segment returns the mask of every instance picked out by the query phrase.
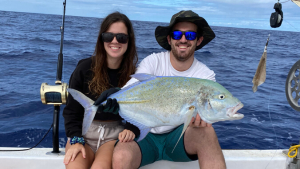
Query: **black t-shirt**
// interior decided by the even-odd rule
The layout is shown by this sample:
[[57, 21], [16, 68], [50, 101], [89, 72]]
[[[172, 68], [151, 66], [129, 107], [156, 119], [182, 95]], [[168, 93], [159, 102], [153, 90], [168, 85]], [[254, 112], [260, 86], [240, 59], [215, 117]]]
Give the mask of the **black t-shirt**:
[[[72, 137], [76, 136], [78, 137], [82, 137], [82, 126], [84, 114], [84, 109], [69, 93], [66, 105], [64, 109], [63, 114], [65, 125], [65, 129], [67, 137]], [[91, 81], [93, 73], [91, 69], [92, 62], [92, 58], [87, 58], [79, 61], [77, 66], [72, 74], [70, 78], [69, 84], [69, 88], [75, 89], [81, 92], [91, 99], [95, 100], [99, 97], [96, 95], [91, 93], [87, 84]], [[120, 75], [119, 73], [119, 69], [108, 69], [108, 73], [110, 81], [109, 81], [112, 87], [118, 87], [118, 83]], [[96, 113], [94, 120], [113, 120], [117, 121], [122, 119], [119, 114], [117, 115], [110, 113]], [[134, 133], [137, 138], [140, 133], [139, 129], [135, 126], [127, 122], [124, 127], [129, 130], [130, 130]]]

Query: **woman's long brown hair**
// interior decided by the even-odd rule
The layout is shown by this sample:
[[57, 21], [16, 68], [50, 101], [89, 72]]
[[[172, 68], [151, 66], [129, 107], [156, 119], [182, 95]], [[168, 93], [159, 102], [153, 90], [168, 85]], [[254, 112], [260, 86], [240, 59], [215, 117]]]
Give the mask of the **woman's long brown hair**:
[[102, 39], [102, 33], [106, 32], [113, 23], [118, 22], [123, 22], [127, 28], [129, 38], [128, 43], [128, 47], [126, 51], [123, 56], [123, 59], [121, 63], [119, 72], [120, 76], [118, 84], [118, 88], [124, 86], [129, 79], [130, 81], [130, 74], [134, 74], [138, 60], [137, 51], [136, 53], [135, 37], [133, 28], [131, 23], [127, 16], [119, 12], [115, 12], [108, 15], [103, 21], [101, 25], [96, 45], [94, 53], [92, 57], [92, 67], [93, 77], [89, 84], [89, 88], [92, 93], [99, 96], [103, 91], [108, 89], [112, 87], [109, 83], [109, 77], [107, 71], [108, 67], [107, 64], [107, 56]]

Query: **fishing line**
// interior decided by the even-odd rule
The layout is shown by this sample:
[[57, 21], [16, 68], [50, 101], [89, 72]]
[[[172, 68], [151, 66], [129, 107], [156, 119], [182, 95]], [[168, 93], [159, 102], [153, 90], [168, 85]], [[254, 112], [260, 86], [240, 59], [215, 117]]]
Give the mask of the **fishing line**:
[[[269, 94], [268, 103], [267, 109], [268, 109], [269, 118], [271, 122], [272, 127], [275, 135], [276, 145], [277, 143], [277, 136], [273, 123], [271, 116], [270, 107], [271, 95], [273, 88], [273, 79], [271, 75], [271, 88], [270, 86], [271, 89]], [[270, 38], [270, 34], [271, 34], [270, 32], [269, 36]], [[271, 30], [270, 28], [269, 32]]]
[[43, 137], [37, 144], [30, 148], [25, 149], [13, 150], [0, 150], [1, 151], [26, 151], [34, 148], [40, 144], [44, 139], [47, 135], [53, 126], [53, 122], [49, 129]]
[[271, 95], [273, 88], [273, 79], [271, 75], [271, 88], [269, 96], [268, 104], [268, 108], [269, 118], [271, 122], [274, 133], [275, 134], [276, 144], [278, 147], [277, 143], [278, 144], [277, 140], [277, 136], [272, 120], [270, 110], [270, 105]]
[[295, 29], [300, 32], [299, 30], [292, 25], [285, 19], [285, 23], [286, 22]]
[[[300, 31], [286, 20], [286, 17], [284, 20], [291, 26], [296, 30], [300, 32]], [[288, 0], [286, 1], [280, 3], [285, 3], [290, 1], [292, 0]], [[279, 3], [279, 0], [278, 1]]]
[[[272, 120], [270, 110], [270, 105], [271, 95], [273, 88], [273, 80], [271, 76], [271, 88], [269, 96], [268, 104], [268, 108], [269, 118], [270, 119], [273, 130], [273, 131], [275, 135], [276, 144], [274, 145], [277, 145], [277, 149], [278, 149], [278, 145], [277, 136]], [[265, 168], [266, 169], [274, 157], [276, 152], [275, 152], [269, 162]]]
[[[273, 79], [271, 75], [271, 87], [270, 87], [271, 89], [269, 95], [268, 103], [267, 110], [268, 108], [269, 119], [270, 119], [274, 134], [275, 134], [275, 143], [276, 141], [275, 146], [276, 144], [278, 149], [278, 143], [277, 136], [273, 123], [271, 116], [270, 107], [271, 95], [273, 88]], [[274, 157], [276, 152], [275, 152], [269, 162], [265, 168], [266, 169]], [[271, 28], [268, 30], [270, 31], [273, 29]], [[271, 34], [270, 32], [269, 36], [270, 38], [270, 34]]]
[[269, 118], [271, 122], [273, 130], [275, 135], [276, 143], [276, 144], [278, 148], [277, 135], [272, 121], [270, 110], [269, 106], [270, 108], [270, 100], [271, 94], [273, 87], [273, 80], [271, 77], [271, 90], [269, 95], [268, 108]]

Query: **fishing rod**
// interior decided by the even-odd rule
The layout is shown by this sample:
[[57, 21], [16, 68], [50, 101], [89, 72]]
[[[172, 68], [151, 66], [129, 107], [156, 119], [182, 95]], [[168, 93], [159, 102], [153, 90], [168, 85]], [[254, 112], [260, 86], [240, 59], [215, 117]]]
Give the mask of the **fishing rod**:
[[66, 4], [66, 0], [64, 0], [63, 5], [64, 6], [63, 11], [62, 25], [60, 28], [61, 33], [60, 52], [58, 55], [57, 71], [55, 85], [49, 85], [46, 83], [42, 83], [40, 91], [41, 97], [42, 102], [43, 104], [54, 105], [53, 122], [53, 131], [52, 135], [53, 145], [53, 151], [50, 153], [60, 153], [59, 148], [59, 121], [60, 105], [65, 104], [67, 99], [68, 95], [67, 89], [68, 87], [67, 83], [62, 83], [62, 78], [63, 58], [63, 49], [64, 29], [65, 16]]

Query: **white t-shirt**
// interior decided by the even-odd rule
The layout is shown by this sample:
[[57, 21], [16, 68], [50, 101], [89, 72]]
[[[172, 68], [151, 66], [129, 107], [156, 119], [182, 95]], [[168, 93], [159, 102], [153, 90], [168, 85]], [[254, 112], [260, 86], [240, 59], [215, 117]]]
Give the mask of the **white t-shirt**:
[[[215, 75], [214, 71], [210, 70], [207, 66], [202, 63], [195, 58], [191, 66], [188, 70], [184, 71], [176, 71], [171, 64], [170, 57], [170, 53], [168, 50], [167, 52], [155, 53], [152, 54], [143, 59], [139, 65], [137, 69], [136, 73], [145, 73], [154, 75], [159, 76], [176, 76], [193, 77], [198, 78], [207, 79], [215, 81]], [[160, 127], [152, 128], [150, 131], [151, 133], [160, 134], [166, 133], [171, 131], [178, 126], [162, 126]], [[126, 83], [126, 84], [123, 88], [133, 83], [138, 81], [137, 79], [133, 78]]]

